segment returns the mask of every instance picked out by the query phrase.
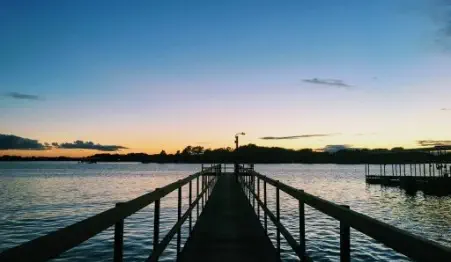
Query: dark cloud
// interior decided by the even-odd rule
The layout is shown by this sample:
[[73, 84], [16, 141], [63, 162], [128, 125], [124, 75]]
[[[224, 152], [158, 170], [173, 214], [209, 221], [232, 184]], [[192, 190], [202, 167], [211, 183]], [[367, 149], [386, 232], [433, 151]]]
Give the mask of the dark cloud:
[[346, 88], [353, 87], [342, 80], [336, 79], [324, 79], [314, 78], [312, 79], [303, 79], [302, 81], [306, 83], [321, 85], [334, 86], [332, 87]]
[[62, 143], [60, 144], [56, 143], [52, 143], [53, 146], [57, 148], [64, 149], [87, 149], [103, 151], [117, 151], [122, 149], [126, 149], [128, 148], [122, 146], [116, 145], [106, 145], [96, 144], [90, 141], [86, 141], [86, 142], [79, 140], [78, 140], [71, 143]]
[[13, 135], [0, 134], [0, 150], [13, 150], [11, 149], [20, 150], [42, 150], [49, 149], [49, 146], [38, 142], [38, 140], [35, 140], [21, 137]]
[[321, 149], [321, 150], [325, 152], [334, 153], [342, 150], [351, 149], [351, 145], [348, 145], [345, 144], [341, 145], [328, 145]]
[[269, 136], [265, 137], [261, 137], [260, 139], [267, 140], [283, 140], [298, 139], [305, 138], [320, 137], [324, 137], [336, 135], [337, 134], [305, 134], [303, 135], [287, 136], [279, 137]]
[[39, 96], [35, 95], [26, 94], [15, 92], [11, 92], [4, 95], [7, 97], [9, 97], [14, 99], [29, 100], [41, 100], [41, 98]]
[[451, 140], [420, 140], [416, 142], [421, 146], [451, 146]]

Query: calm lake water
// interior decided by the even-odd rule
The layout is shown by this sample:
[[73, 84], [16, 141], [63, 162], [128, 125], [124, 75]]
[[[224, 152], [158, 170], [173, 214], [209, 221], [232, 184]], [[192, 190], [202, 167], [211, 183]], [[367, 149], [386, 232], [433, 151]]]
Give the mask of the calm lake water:
[[[129, 200], [198, 171], [201, 166], [196, 164], [151, 164], [129, 163], [101, 163], [94, 165], [65, 162], [0, 162], [0, 251], [1, 251], [81, 220], [97, 213], [113, 207], [115, 203]], [[313, 194], [338, 203], [348, 205], [355, 210], [451, 247], [451, 197], [437, 197], [424, 195], [419, 191], [415, 196], [407, 195], [400, 189], [366, 185], [364, 179], [364, 167], [356, 165], [320, 165], [280, 164], [276, 165], [256, 165], [255, 170]], [[307, 252], [317, 261], [337, 261], [339, 257], [339, 223], [327, 216], [306, 206], [306, 228]], [[153, 206], [149, 206], [125, 220], [124, 243], [124, 261], [141, 261], [147, 258], [151, 251], [152, 244]], [[113, 232], [111, 228], [64, 254], [53, 261], [112, 261], [113, 251]], [[409, 261], [408, 259], [358, 232], [351, 230], [352, 261]], [[297, 237], [298, 227], [297, 201], [281, 192], [281, 216], [283, 224]], [[174, 225], [177, 211], [177, 193], [175, 192], [161, 200], [161, 234], [164, 235]], [[296, 261], [295, 255], [283, 239], [283, 257], [285, 261]], [[173, 261], [175, 252], [175, 237], [164, 255], [163, 261]], [[274, 191], [268, 185], [268, 197], [271, 210], [275, 210]], [[183, 210], [187, 209], [187, 190], [184, 190], [184, 201]], [[270, 236], [275, 242], [274, 227], [270, 226]], [[187, 222], [185, 225], [182, 240], [186, 240], [187, 230]]]

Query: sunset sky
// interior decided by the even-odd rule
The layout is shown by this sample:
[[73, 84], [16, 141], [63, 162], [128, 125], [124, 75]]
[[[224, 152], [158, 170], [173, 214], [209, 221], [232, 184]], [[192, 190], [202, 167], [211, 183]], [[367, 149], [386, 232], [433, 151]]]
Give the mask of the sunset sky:
[[[156, 153], [164, 149], [168, 152], [174, 152], [188, 145], [200, 145], [211, 148], [233, 146], [235, 132], [246, 132], [241, 143], [292, 148], [322, 148], [328, 145], [345, 145], [355, 147], [419, 147], [418, 140], [438, 140], [451, 143], [451, 0], [389, 0], [367, 1], [356, 0], [216, 1], [175, 1], [1, 1], [0, 9], [0, 154], [33, 155], [89, 155], [122, 146], [121, 153], [138, 152]], [[34, 145], [50, 144], [44, 148], [25, 149], [10, 141], [11, 135], [17, 136]]]

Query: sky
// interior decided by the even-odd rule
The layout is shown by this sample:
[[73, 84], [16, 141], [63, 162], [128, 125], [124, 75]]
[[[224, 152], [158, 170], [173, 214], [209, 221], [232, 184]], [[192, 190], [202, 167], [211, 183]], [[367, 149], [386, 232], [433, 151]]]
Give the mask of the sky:
[[421, 140], [451, 143], [451, 0], [389, 0], [367, 1], [356, 0], [214, 1], [0, 1], [0, 155], [56, 155], [79, 156], [102, 152], [174, 152], [188, 145], [199, 145], [211, 148], [232, 146], [236, 132], [246, 132], [240, 143], [293, 148], [323, 148], [329, 145], [343, 145], [360, 148], [419, 147]]

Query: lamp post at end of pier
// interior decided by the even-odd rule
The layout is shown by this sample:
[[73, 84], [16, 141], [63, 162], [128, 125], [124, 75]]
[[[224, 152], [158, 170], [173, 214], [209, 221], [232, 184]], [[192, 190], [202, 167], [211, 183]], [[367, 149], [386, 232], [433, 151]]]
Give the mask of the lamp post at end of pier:
[[238, 183], [238, 172], [239, 172], [238, 168], [239, 162], [238, 164], [237, 154], [236, 154], [239, 147], [239, 137], [240, 135], [244, 136], [245, 134], [244, 132], [240, 132], [235, 135], [235, 146], [236, 144], [235, 155], [234, 172], [236, 176], [237, 181]]
[[235, 136], [235, 141], [236, 149], [238, 149], [239, 145], [239, 136], [242, 135], [244, 136], [246, 134], [243, 132], [239, 133], [238, 132]]

